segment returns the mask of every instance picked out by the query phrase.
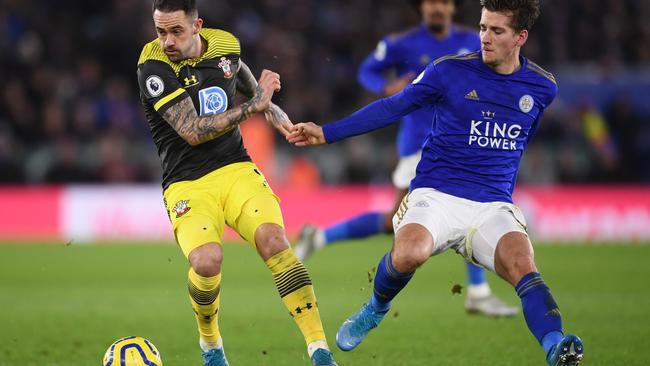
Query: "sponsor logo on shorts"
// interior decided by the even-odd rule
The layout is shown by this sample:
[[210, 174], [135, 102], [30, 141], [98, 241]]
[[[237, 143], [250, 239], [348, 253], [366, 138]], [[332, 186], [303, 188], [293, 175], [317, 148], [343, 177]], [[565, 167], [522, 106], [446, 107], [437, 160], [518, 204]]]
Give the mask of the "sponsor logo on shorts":
[[189, 208], [189, 200], [182, 200], [178, 202], [177, 202], [172, 210], [176, 215], [176, 219], [182, 216], [188, 212], [191, 208], [190, 206]]
[[415, 206], [420, 208], [424, 208], [429, 207], [429, 206], [428, 202], [424, 201], [420, 201], [416, 203]]

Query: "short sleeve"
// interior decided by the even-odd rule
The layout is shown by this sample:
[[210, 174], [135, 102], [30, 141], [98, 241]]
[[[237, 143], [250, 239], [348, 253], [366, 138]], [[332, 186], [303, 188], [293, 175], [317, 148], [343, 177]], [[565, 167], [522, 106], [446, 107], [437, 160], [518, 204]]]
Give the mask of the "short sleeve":
[[438, 102], [442, 98], [444, 91], [443, 81], [436, 65], [431, 63], [412, 83], [403, 90], [403, 95], [413, 103], [421, 107], [429, 106]]
[[161, 61], [154, 60], [150, 60], [145, 62], [138, 67], [138, 81], [142, 96], [144, 101], [150, 103], [156, 111], [162, 114], [165, 110], [184, 97], [185, 91], [181, 86], [172, 68], [167, 64]]

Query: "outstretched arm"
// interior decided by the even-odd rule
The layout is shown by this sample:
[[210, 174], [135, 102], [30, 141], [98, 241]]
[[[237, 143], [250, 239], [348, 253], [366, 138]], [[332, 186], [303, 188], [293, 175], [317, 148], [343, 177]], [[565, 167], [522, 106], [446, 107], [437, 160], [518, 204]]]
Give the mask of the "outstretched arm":
[[349, 116], [338, 121], [324, 125], [322, 128], [312, 123], [298, 124], [293, 127], [291, 135], [286, 139], [297, 146], [319, 145], [326, 143], [332, 143], [349, 137], [367, 133], [384, 127], [396, 122], [400, 118], [426, 105], [435, 105], [444, 95], [445, 84], [434, 64], [430, 64], [410, 85], [400, 92], [390, 97], [384, 98], [372, 103]]
[[396, 122], [402, 117], [420, 108], [420, 106], [414, 103], [401, 92], [391, 97], [384, 98], [372, 103], [349, 116], [338, 121], [330, 123], [320, 127], [313, 123], [302, 123], [294, 125], [291, 135], [287, 138], [289, 142], [299, 146], [319, 145], [339, 141], [354, 136], [367, 133], [387, 126]]
[[[293, 125], [285, 112], [278, 106], [271, 102], [268, 108], [264, 111], [267, 122], [271, 124], [276, 129], [284, 136], [288, 136]], [[237, 90], [245, 96], [249, 98], [253, 97], [256, 88], [258, 84], [248, 66], [242, 61], [240, 61], [240, 68], [237, 75]]]
[[259, 83], [255, 87], [251, 99], [236, 107], [219, 114], [204, 117], [198, 116], [191, 99], [188, 95], [164, 111], [163, 117], [183, 139], [193, 146], [212, 140], [231, 130], [255, 113], [267, 110], [274, 92], [280, 90], [280, 75], [265, 69], [260, 78]]

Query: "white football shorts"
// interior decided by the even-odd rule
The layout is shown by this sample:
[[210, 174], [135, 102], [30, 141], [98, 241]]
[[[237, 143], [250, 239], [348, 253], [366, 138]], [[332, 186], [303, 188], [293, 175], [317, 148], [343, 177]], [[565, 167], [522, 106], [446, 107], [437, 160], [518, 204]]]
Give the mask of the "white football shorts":
[[496, 247], [501, 237], [510, 232], [520, 232], [527, 235], [527, 226], [524, 216], [518, 207], [510, 203], [504, 202], [491, 202], [485, 203], [473, 201], [446, 194], [431, 188], [418, 188], [405, 197], [401, 207], [392, 219], [395, 233], [408, 224], [419, 224], [425, 227], [431, 234], [434, 242], [433, 256], [452, 248], [471, 262], [478, 264], [494, 272], [494, 259]]
[[416, 169], [419, 162], [421, 158], [422, 152], [420, 149], [417, 153], [411, 155], [405, 156], [400, 158], [399, 162], [392, 175], [392, 180], [395, 187], [399, 189], [408, 189], [410, 185], [411, 180], [416, 176]]

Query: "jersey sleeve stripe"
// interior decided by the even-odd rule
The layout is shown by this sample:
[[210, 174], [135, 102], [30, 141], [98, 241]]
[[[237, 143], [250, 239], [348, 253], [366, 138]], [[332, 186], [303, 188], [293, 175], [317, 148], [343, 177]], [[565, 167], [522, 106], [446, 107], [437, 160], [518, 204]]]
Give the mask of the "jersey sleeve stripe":
[[442, 62], [448, 60], [459, 60], [464, 61], [477, 59], [480, 57], [479, 56], [478, 52], [472, 52], [470, 53], [458, 55], [454, 54], [441, 57], [433, 61], [434, 65], [437, 65]]
[[185, 90], [182, 88], [178, 88], [178, 89], [166, 96], [162, 98], [154, 104], [154, 110], [159, 111], [164, 105], [168, 103], [175, 98], [182, 94]]
[[549, 73], [543, 72], [544, 71], [534, 67], [533, 67], [530, 65], [528, 65], [528, 69], [537, 73], [543, 76], [555, 84], [557, 84], [557, 83], [553, 75]]

